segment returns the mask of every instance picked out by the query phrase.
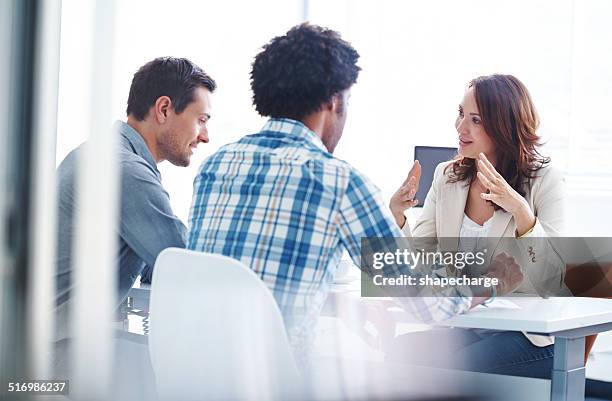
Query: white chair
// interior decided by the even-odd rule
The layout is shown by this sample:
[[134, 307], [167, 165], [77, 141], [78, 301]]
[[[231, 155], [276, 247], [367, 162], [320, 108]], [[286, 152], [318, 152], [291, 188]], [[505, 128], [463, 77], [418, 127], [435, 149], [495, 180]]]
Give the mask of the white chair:
[[298, 396], [298, 374], [288, 342], [280, 311], [270, 291], [255, 273], [238, 261], [228, 257], [173, 248], [169, 248], [160, 253], [156, 261], [151, 290], [149, 348], [159, 399], [166, 400], [283, 400]]

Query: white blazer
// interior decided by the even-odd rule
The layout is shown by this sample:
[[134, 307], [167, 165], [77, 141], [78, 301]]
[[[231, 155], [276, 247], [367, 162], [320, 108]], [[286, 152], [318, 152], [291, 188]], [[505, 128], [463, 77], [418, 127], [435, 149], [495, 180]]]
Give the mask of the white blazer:
[[[561, 251], [553, 238], [561, 236], [563, 232], [564, 208], [564, 183], [561, 173], [549, 164], [538, 171], [535, 178], [529, 180], [525, 197], [537, 220], [531, 232], [514, 241], [502, 242], [501, 237], [515, 237], [516, 225], [512, 215], [502, 210], [496, 210], [492, 218], [489, 237], [493, 239], [493, 251], [488, 253], [489, 259], [502, 252], [510, 254], [523, 269], [525, 279], [516, 292], [534, 295], [569, 295], [570, 293], [564, 283], [565, 273], [565, 263]], [[446, 251], [456, 251], [468, 195], [469, 187], [466, 182], [448, 183], [450, 171], [445, 172], [445, 168], [454, 161], [440, 163], [436, 168], [432, 185], [426, 197], [422, 212], [412, 230], [407, 223], [401, 230], [408, 237], [427, 237], [444, 238], [444, 244], [440, 240], [437, 246]], [[552, 343], [547, 341], [538, 341], [532, 336], [527, 336], [536, 345], [544, 346]]]
[[[529, 180], [525, 197], [537, 220], [533, 229], [518, 240], [505, 242], [501, 241], [501, 237], [515, 237], [516, 225], [511, 214], [502, 210], [496, 210], [492, 218], [489, 237], [493, 239], [494, 252], [489, 252], [490, 258], [504, 251], [512, 256], [523, 269], [526, 279], [516, 292], [537, 295], [567, 295], [566, 288], [563, 282], [565, 275], [565, 264], [560, 250], [556, 248], [555, 241], [551, 238], [561, 236], [563, 231], [564, 201], [563, 178], [559, 171], [548, 165], [538, 171], [535, 178]], [[448, 183], [450, 171], [444, 171], [453, 161], [440, 163], [436, 168], [432, 185], [428, 193], [420, 216], [412, 230], [407, 223], [401, 230], [408, 237], [427, 237], [444, 238], [445, 242], [438, 245], [444, 250], [453, 251], [458, 250], [458, 240], [463, 219], [469, 188], [466, 182]], [[509, 246], [513, 249], [500, 249]]]

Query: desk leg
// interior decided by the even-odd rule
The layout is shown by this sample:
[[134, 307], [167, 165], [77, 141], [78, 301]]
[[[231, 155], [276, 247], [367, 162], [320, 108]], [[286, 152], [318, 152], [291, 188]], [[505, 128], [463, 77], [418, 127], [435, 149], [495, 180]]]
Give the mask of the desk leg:
[[569, 338], [555, 337], [553, 366], [551, 388], [551, 401], [584, 401], [585, 381], [584, 352], [585, 342], [584, 337], [576, 338]]

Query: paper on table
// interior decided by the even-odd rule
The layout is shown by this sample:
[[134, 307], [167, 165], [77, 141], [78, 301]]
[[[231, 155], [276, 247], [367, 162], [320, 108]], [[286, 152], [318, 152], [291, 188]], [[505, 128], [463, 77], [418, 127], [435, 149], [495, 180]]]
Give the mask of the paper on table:
[[491, 309], [489, 308], [504, 309], [520, 309], [520, 307], [514, 303], [508, 300], [498, 298], [485, 305], [481, 304], [482, 305], [478, 305], [478, 308], [484, 308]]

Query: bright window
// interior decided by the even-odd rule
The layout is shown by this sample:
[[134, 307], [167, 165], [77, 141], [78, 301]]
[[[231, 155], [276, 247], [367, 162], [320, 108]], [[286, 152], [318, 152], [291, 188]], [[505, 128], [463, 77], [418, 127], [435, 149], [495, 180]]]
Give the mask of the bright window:
[[[263, 44], [301, 21], [305, 15], [313, 22], [339, 31], [361, 54], [360, 64], [363, 70], [352, 92], [347, 126], [336, 153], [368, 175], [389, 197], [411, 166], [414, 145], [456, 146], [455, 115], [466, 84], [473, 77], [497, 72], [513, 74], [523, 81], [530, 90], [542, 121], [539, 132], [546, 143], [543, 153], [552, 157], [554, 163], [566, 173], [568, 188], [590, 193], [612, 193], [612, 24], [612, 2], [605, 0], [564, 0], [536, 1], [527, 0], [417, 1], [381, 0], [373, 1], [329, 0], [188, 1], [132, 0], [117, 2], [113, 90], [113, 115], [118, 119], [125, 119], [125, 108], [131, 78], [137, 68], [154, 57], [168, 55], [188, 57], [200, 65], [217, 80], [219, 87], [213, 98], [213, 117], [209, 126], [211, 143], [199, 146], [189, 168], [181, 168], [162, 163], [160, 168], [176, 214], [186, 222], [192, 191], [192, 181], [202, 160], [221, 145], [258, 130], [263, 123], [251, 104], [249, 73], [253, 58]], [[86, 2], [65, 1], [63, 5], [57, 163], [73, 148], [85, 139], [87, 92], [89, 79], [87, 61], [92, 40], [80, 34], [80, 26], [93, 16]]]
[[467, 82], [476, 76], [507, 72], [516, 76], [528, 87], [541, 117], [540, 134], [546, 143], [542, 151], [553, 158], [553, 162], [566, 173], [569, 188], [612, 192], [612, 67], [612, 2], [604, 0], [513, 1], [404, 1], [380, 0], [367, 2], [310, 0], [309, 17], [313, 22], [339, 30], [360, 51], [363, 70], [353, 92], [345, 136], [338, 148], [338, 155], [361, 168], [390, 196], [411, 166], [414, 145], [457, 146], [454, 125], [457, 107]]

